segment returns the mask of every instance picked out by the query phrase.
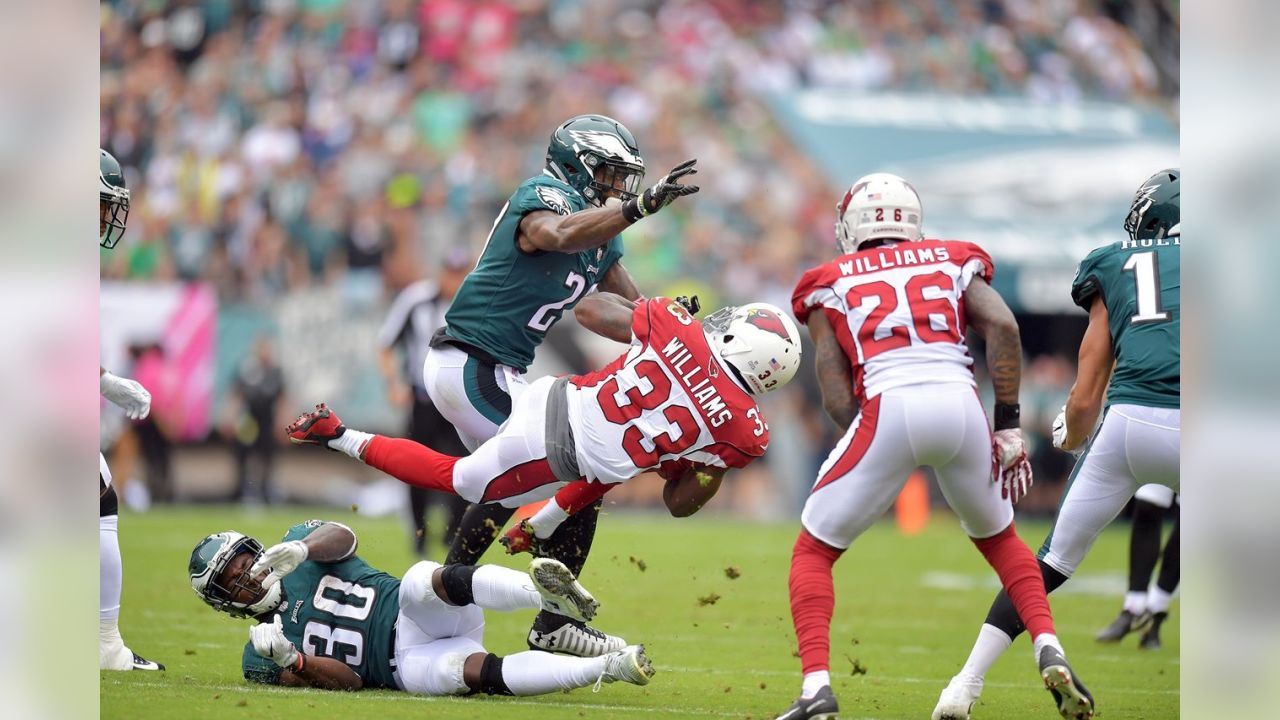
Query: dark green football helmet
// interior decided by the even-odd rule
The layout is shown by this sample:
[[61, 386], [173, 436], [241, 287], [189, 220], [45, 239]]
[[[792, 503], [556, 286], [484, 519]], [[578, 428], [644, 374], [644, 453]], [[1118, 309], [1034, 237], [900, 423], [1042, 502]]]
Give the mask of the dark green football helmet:
[[1158, 172], [1145, 181], [1135, 195], [1124, 224], [1125, 229], [1132, 240], [1148, 240], [1180, 235], [1180, 168], [1169, 168]]
[[100, 245], [104, 248], [113, 248], [119, 242], [125, 230], [129, 208], [129, 193], [120, 163], [107, 151], [100, 149]]
[[[226, 531], [206, 536], [192, 551], [189, 561], [189, 575], [192, 588], [201, 599], [216, 610], [238, 617], [255, 617], [275, 609], [281, 602], [283, 592], [279, 582], [265, 589], [248, 575], [248, 564], [238, 577], [230, 578], [222, 577], [233, 559], [240, 554], [249, 553], [255, 561], [263, 552], [263, 546], [255, 539], [234, 531]], [[248, 604], [232, 600], [241, 589], [260, 596], [253, 602]]]
[[637, 197], [645, 168], [634, 137], [624, 125], [606, 116], [588, 114], [571, 118], [556, 129], [551, 136], [546, 157], [546, 172], [576, 189], [590, 205], [602, 206], [611, 193], [623, 201]]

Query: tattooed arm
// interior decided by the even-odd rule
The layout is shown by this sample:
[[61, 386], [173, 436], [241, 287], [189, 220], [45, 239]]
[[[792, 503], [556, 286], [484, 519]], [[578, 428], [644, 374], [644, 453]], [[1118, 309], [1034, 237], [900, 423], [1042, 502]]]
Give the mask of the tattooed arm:
[[597, 334], [621, 343], [630, 343], [632, 339], [632, 318], [637, 304], [621, 296], [610, 292], [597, 292], [583, 299], [575, 308], [575, 317], [582, 326]]
[[994, 389], [996, 404], [1017, 404], [1019, 400], [1022, 358], [1019, 329], [1014, 315], [998, 293], [982, 278], [974, 276], [964, 295], [965, 311], [970, 325], [985, 340], [987, 365]]
[[811, 313], [806, 321], [816, 347], [815, 364], [817, 377], [823, 398], [824, 408], [842, 433], [851, 425], [857, 413], [857, 405], [853, 392], [852, 372], [849, 359], [837, 341], [834, 330], [824, 312], [819, 310]]

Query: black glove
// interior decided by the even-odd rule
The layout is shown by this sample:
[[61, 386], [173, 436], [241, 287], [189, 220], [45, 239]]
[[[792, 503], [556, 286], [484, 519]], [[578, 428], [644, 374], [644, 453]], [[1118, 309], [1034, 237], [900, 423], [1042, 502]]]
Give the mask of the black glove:
[[681, 185], [677, 181], [684, 176], [696, 174], [696, 159], [691, 159], [679, 165], [662, 178], [639, 197], [628, 200], [623, 205], [624, 218], [633, 223], [644, 217], [655, 213], [672, 202], [675, 198], [696, 193], [700, 188], [695, 185]]
[[701, 308], [698, 296], [694, 295], [690, 296], [677, 296], [674, 301], [683, 307], [692, 315], [697, 315]]

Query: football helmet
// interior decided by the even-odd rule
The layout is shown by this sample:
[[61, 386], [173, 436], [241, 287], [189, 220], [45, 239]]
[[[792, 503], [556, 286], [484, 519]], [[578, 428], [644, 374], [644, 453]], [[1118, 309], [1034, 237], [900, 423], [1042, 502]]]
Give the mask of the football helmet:
[[1180, 168], [1169, 168], [1158, 172], [1146, 180], [1135, 195], [1124, 223], [1124, 228], [1132, 240], [1150, 240], [1173, 236], [1180, 236]]
[[915, 241], [921, 239], [922, 207], [918, 194], [908, 182], [899, 176], [887, 173], [874, 173], [861, 177], [850, 187], [837, 207], [836, 236], [840, 250], [845, 254], [856, 252], [863, 244], [873, 240], [896, 239]]
[[610, 192], [615, 192], [620, 200], [625, 201], [638, 196], [645, 170], [645, 166], [633, 135], [624, 125], [606, 115], [579, 115], [563, 123], [552, 133], [546, 156], [546, 169], [549, 174], [575, 188], [593, 206], [603, 206]]
[[123, 235], [126, 225], [129, 208], [130, 196], [120, 163], [108, 152], [100, 148], [100, 246], [109, 249], [115, 247]]
[[711, 342], [713, 349], [737, 376], [742, 385], [752, 394], [759, 395], [781, 388], [795, 376], [801, 362], [801, 345], [797, 326], [787, 314], [775, 306], [765, 303], [751, 303], [736, 307], [726, 307], [706, 317], [703, 322], [703, 328]]
[[[281, 583], [275, 583], [264, 591], [248, 574], [253, 562], [245, 564], [245, 570], [236, 578], [218, 582], [233, 558], [243, 553], [250, 553], [255, 561], [263, 552], [263, 546], [255, 539], [234, 531], [226, 531], [207, 536], [194, 548], [189, 561], [190, 583], [196, 594], [207, 604], [217, 610], [238, 617], [254, 617], [271, 611], [278, 607], [282, 599]], [[250, 604], [235, 602], [231, 599], [238, 589], [247, 589], [254, 592], [262, 592], [262, 597]]]

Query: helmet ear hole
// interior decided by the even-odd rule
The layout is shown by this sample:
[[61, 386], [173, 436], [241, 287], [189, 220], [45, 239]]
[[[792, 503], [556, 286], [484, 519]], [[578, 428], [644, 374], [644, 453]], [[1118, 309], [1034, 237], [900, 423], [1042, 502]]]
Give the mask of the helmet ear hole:
[[728, 342], [732, 342], [735, 336], [731, 334], [727, 334], [723, 336], [723, 341], [727, 343]]

